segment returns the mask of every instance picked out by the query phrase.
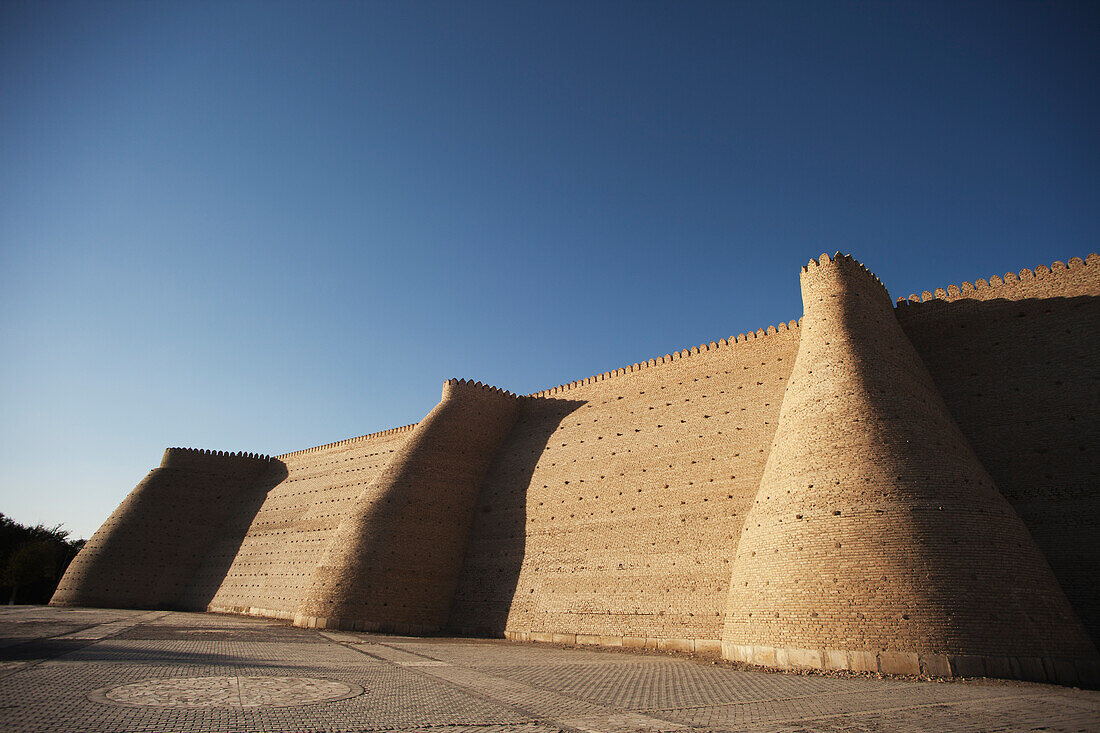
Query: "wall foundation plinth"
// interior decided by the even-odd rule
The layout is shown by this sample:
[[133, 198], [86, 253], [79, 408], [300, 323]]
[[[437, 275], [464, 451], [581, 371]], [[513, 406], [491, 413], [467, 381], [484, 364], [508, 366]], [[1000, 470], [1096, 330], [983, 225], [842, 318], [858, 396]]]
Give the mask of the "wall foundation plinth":
[[970, 677], [988, 677], [1060, 684], [1095, 686], [1100, 682], [1100, 666], [1094, 660], [1078, 658], [1052, 658], [940, 654], [893, 650], [813, 650], [737, 644], [722, 642], [722, 654], [725, 659], [769, 669], [793, 669], [842, 670], [863, 673], [953, 678]]

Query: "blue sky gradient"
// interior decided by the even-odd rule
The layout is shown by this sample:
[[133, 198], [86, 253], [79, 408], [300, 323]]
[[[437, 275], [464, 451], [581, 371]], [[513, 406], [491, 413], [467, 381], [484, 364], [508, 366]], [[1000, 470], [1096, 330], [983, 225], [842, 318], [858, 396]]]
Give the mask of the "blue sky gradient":
[[430, 411], [448, 377], [469, 377], [523, 394], [801, 315], [797, 267], [824, 251], [849, 251], [879, 275], [895, 297], [1090, 253], [1099, 247], [1100, 6], [1095, 3], [445, 3], [5, 3], [0, 17], [0, 511], [24, 522], [62, 523], [88, 537], [170, 445], [279, 453], [414, 422]]

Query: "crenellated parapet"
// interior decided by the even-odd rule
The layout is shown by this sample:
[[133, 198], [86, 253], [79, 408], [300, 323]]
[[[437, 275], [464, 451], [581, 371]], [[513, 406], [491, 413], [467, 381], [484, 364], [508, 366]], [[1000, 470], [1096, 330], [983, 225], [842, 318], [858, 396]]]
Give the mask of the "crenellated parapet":
[[1066, 263], [1055, 261], [1049, 267], [1041, 265], [1033, 269], [1023, 269], [1017, 273], [1009, 272], [1001, 276], [993, 275], [987, 279], [981, 278], [973, 282], [965, 281], [960, 285], [953, 284], [932, 291], [926, 290], [919, 294], [911, 294], [906, 298], [897, 298], [898, 310], [906, 310], [909, 306], [936, 301], [952, 302], [965, 299], [980, 300], [1004, 299], [1017, 300], [1028, 298], [1094, 296], [1100, 288], [1100, 254], [1092, 253], [1085, 258], [1073, 257]]
[[495, 386], [484, 384], [479, 381], [452, 378], [446, 381], [444, 386], [443, 397], [444, 400], [453, 395], [460, 394], [478, 394], [478, 393], [510, 399], [514, 399], [518, 396], [511, 392]]
[[754, 332], [743, 333], [696, 346], [675, 351], [665, 355], [571, 382], [529, 394], [530, 397], [549, 397], [559, 395], [570, 390], [621, 376], [680, 361], [698, 355], [749, 343], [756, 343], [761, 339], [798, 330], [801, 319], [784, 322], [759, 329]]
[[275, 458], [289, 458], [314, 453], [321, 453], [334, 448], [349, 447], [367, 441], [382, 437], [387, 437], [411, 431], [416, 427], [416, 423], [408, 425], [379, 431], [368, 434], [308, 448], [279, 455]]
[[172, 467], [183, 468], [222, 470], [227, 466], [232, 465], [247, 468], [257, 463], [266, 463], [272, 460], [271, 456], [245, 452], [232, 452], [204, 449], [173, 447], [165, 450], [160, 466], [162, 468]]

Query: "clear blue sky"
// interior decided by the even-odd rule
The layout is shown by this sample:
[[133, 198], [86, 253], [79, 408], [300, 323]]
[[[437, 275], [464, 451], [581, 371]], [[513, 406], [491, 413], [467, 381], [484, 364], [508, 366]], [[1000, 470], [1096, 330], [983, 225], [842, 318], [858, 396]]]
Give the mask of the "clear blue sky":
[[446, 377], [467, 377], [525, 393], [801, 315], [797, 268], [823, 251], [849, 251], [880, 275], [894, 296], [1080, 256], [1099, 248], [1100, 3], [557, 3], [25, 3], [8, 1], [0, 9], [0, 511], [23, 522], [63, 523], [81, 537], [92, 533], [170, 445], [279, 453], [417, 421], [433, 407]]

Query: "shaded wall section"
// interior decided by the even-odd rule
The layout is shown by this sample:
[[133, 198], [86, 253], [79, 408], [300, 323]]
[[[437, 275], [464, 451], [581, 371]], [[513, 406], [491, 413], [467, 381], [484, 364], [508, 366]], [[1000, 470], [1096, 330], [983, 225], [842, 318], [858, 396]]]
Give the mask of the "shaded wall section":
[[527, 498], [532, 476], [551, 437], [566, 418], [585, 403], [579, 400], [544, 398], [527, 398], [520, 402], [515, 425], [499, 450], [484, 482], [471, 526], [470, 537], [447, 625], [449, 629], [460, 634], [498, 637], [504, 634], [517, 586], [526, 546]]
[[923, 360], [956, 421], [999, 488], [1024, 521], [1096, 645], [1100, 645], [1100, 335], [1100, 256], [1081, 259], [945, 288], [898, 303], [896, 316]]
[[222, 524], [242, 496], [250, 493], [266, 479], [279, 474], [281, 464], [266, 457], [175, 448], [166, 449], [161, 464], [141, 481], [92, 537], [69, 566], [50, 604], [134, 608], [176, 608], [209, 548], [221, 534]]

